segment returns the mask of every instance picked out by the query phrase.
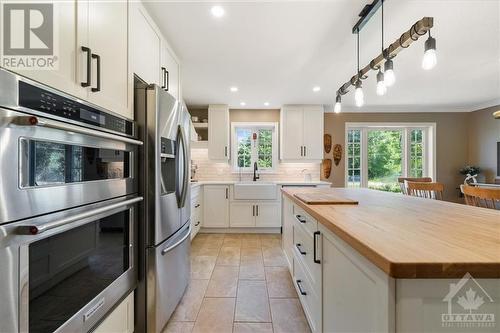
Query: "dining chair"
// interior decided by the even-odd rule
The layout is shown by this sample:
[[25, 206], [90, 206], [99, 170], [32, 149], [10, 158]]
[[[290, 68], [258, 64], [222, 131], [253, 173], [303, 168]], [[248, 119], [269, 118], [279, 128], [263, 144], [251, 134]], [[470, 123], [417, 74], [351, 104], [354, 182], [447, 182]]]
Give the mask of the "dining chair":
[[485, 188], [476, 186], [464, 185], [460, 186], [462, 192], [464, 195], [466, 204], [472, 206], [494, 209], [500, 210], [500, 188]]
[[444, 183], [435, 182], [419, 182], [405, 181], [407, 189], [409, 195], [419, 197], [426, 198], [430, 199], [443, 200]]
[[432, 182], [432, 178], [428, 177], [413, 178], [409, 177], [398, 177], [398, 182], [400, 186], [402, 194], [409, 195], [407, 188], [405, 184], [405, 181], [416, 182], [425, 182], [427, 183]]

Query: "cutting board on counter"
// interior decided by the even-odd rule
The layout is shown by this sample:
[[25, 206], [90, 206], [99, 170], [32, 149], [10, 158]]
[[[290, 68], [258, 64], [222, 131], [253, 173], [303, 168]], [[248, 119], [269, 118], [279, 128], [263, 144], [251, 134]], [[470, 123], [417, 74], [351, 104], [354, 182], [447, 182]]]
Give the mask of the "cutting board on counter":
[[338, 195], [329, 191], [327, 192], [322, 192], [314, 191], [316, 192], [304, 193], [299, 193], [293, 194], [296, 198], [309, 205], [357, 205], [359, 202], [355, 200]]

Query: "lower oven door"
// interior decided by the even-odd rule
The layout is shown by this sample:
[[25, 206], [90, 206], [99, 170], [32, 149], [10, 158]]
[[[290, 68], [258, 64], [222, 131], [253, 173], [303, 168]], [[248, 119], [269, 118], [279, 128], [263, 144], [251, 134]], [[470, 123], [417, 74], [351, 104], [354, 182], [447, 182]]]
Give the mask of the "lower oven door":
[[190, 278], [190, 236], [191, 230], [189, 221], [176, 233], [166, 241], [155, 247], [149, 248], [148, 253], [149, 268], [147, 286], [148, 310], [147, 331], [157, 333], [161, 332], [184, 294]]
[[[103, 319], [105, 314], [135, 287], [137, 278], [135, 256], [136, 205], [142, 198], [134, 196], [109, 201], [2, 226], [0, 232], [4, 231], [8, 233], [12, 242], [0, 250], [0, 263], [4, 263], [6, 259], [5, 254], [18, 252], [18, 258], [11, 261], [8, 269], [15, 278], [18, 271], [17, 282], [4, 279], [4, 272], [0, 273], [2, 289], [17, 290], [18, 302], [12, 299], [12, 309], [18, 303], [18, 313], [4, 314], [10, 317], [18, 317], [8, 326], [18, 322], [19, 327], [11, 326], [5, 327], [0, 323], [0, 332], [87, 332]], [[5, 291], [0, 291], [3, 303], [7, 300], [1, 294]]]

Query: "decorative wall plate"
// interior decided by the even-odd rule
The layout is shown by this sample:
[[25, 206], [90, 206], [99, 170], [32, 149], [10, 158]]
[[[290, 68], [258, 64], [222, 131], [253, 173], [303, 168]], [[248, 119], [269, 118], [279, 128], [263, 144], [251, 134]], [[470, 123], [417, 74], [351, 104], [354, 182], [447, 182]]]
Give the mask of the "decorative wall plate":
[[332, 139], [330, 134], [324, 134], [324, 149], [327, 154], [330, 153], [332, 146]]
[[335, 144], [333, 150], [333, 159], [334, 161], [336, 166], [338, 166], [341, 160], [342, 156], [342, 146], [339, 144]]

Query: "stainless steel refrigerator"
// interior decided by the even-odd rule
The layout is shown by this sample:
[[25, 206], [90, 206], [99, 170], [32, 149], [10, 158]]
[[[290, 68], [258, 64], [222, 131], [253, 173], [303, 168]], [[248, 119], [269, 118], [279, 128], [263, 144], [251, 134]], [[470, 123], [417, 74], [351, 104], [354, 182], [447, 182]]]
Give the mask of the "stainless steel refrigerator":
[[142, 243], [139, 266], [140, 270], [137, 294], [137, 332], [161, 332], [182, 297], [190, 279], [190, 162], [190, 117], [185, 106], [157, 85], [146, 85], [136, 78], [134, 99], [135, 107], [135, 115], [140, 135], [144, 143], [139, 155], [139, 183], [141, 195], [145, 198], [142, 212], [143, 220], [138, 232]]

